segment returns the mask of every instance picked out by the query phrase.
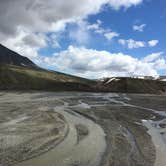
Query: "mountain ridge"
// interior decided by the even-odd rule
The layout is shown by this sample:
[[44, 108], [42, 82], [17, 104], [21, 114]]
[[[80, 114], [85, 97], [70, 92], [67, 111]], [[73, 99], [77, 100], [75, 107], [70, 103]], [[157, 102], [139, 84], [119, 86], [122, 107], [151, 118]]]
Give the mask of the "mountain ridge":
[[15, 52], [6, 47], [1, 44], [0, 45], [0, 63], [3, 64], [9, 64], [19, 66], [33, 67], [37, 67], [37, 65], [29, 59], [28, 58], [18, 54], [18, 53]]

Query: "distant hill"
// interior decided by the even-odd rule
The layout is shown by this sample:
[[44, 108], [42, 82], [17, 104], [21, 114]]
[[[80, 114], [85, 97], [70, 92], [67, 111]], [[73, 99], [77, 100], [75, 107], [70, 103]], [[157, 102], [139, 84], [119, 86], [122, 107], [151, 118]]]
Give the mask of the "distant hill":
[[166, 92], [166, 81], [154, 80], [147, 79], [125, 78], [121, 77], [115, 78], [107, 78], [103, 80], [91, 80], [70, 75], [53, 71], [46, 70], [39, 67], [26, 57], [24, 57], [9, 49], [1, 45], [0, 46], [0, 90], [33, 90], [56, 91], [80, 91], [103, 92], [108, 92], [131, 93], [142, 93], [157, 94], [161, 94]]
[[166, 81], [166, 76], [160, 76], [158, 80], [162, 81]]
[[34, 67], [36, 67], [36, 65], [30, 60], [26, 57], [22, 56], [15, 52], [7, 48], [0, 44], [0, 64], [9, 64], [19, 66]]
[[145, 79], [132, 78], [126, 77], [116, 77], [112, 78], [106, 78], [101, 81], [99, 81], [99, 87], [100, 87], [105, 91], [119, 92], [124, 93], [141, 93], [158, 94], [165, 93], [166, 91], [166, 82], [157, 80]]

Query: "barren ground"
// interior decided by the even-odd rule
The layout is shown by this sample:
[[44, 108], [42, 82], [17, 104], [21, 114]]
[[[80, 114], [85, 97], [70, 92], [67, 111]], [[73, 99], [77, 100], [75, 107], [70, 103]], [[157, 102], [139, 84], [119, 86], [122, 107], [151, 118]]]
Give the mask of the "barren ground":
[[0, 92], [0, 166], [7, 166], [11, 165], [20, 166], [78, 166], [159, 166], [165, 166], [166, 160], [164, 156], [166, 156], [166, 96], [154, 95], [122, 94], [110, 93], [88, 93], [66, 92], [53, 93], [47, 92], [34, 92], [30, 93], [24, 92]]

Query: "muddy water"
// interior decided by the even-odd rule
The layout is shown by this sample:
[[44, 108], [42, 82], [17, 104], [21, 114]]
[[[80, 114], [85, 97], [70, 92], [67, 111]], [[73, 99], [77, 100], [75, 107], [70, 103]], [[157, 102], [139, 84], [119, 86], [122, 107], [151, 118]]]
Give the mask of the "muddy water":
[[[106, 148], [105, 135], [101, 127], [92, 121], [81, 116], [76, 114], [75, 115], [70, 113], [70, 109], [64, 111], [64, 106], [61, 107], [56, 107], [55, 106], [54, 111], [61, 113], [66, 119], [69, 125], [69, 130], [68, 134], [62, 143], [61, 143], [56, 147], [48, 152], [42, 155], [37, 157], [20, 163], [15, 165], [16, 166], [88, 166], [99, 166], [102, 158], [102, 156], [104, 153]], [[77, 138], [78, 140], [77, 132], [75, 126], [75, 125], [80, 124], [81, 124], [88, 128], [89, 132], [89, 134], [82, 140], [77, 144], [78, 143]]]

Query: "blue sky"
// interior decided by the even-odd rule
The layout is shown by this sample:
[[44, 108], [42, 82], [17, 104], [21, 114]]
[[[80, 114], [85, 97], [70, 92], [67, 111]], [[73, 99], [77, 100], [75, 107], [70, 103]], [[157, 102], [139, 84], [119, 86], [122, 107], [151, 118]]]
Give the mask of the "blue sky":
[[[17, 20], [14, 24], [15, 29], [9, 29], [11, 32], [15, 30], [15, 34], [6, 35], [0, 25], [0, 36], [3, 44], [30, 58], [43, 67], [84, 77], [95, 78], [117, 76], [132, 76], [151, 75], [155, 76], [160, 75], [166, 75], [166, 59], [165, 61], [166, 45], [166, 2], [163, 0], [124, 0], [123, 2], [118, 0], [96, 0], [80, 1], [80, 5], [76, 0], [67, 3], [63, 0], [60, 2], [53, 0], [48, 1], [47, 5], [43, 0], [39, 0], [38, 4], [29, 4], [23, 3], [21, 7], [16, 9], [18, 13], [23, 15], [19, 20], [17, 15], [13, 15], [14, 11], [14, 7], [12, 8], [13, 12], [8, 12], [7, 19]], [[7, 12], [10, 9], [9, 4], [5, 5]], [[27, 4], [30, 9], [29, 11], [22, 9], [27, 9]], [[41, 7], [38, 10], [38, 6], [44, 7], [44, 12]], [[30, 16], [34, 16], [34, 21]], [[10, 25], [5, 23], [6, 27]], [[60, 6], [60, 11], [57, 6]], [[13, 6], [17, 4], [12, 4]]]

